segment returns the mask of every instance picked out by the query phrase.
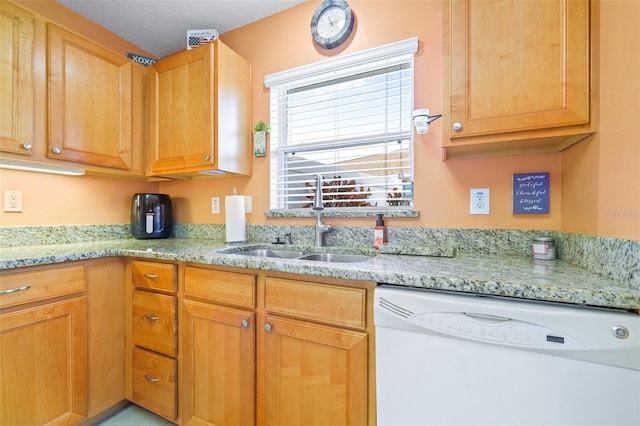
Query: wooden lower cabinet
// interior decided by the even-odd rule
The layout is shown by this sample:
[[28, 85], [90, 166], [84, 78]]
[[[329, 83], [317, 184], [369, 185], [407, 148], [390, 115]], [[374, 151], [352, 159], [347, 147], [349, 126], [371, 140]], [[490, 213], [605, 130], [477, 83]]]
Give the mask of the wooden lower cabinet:
[[141, 260], [127, 260], [125, 272], [127, 279], [124, 304], [126, 333], [127, 337], [125, 364], [125, 398], [173, 422], [179, 422], [178, 401], [178, 320], [177, 265], [167, 262], [152, 262]]
[[0, 425], [72, 425], [96, 416], [124, 400], [125, 373], [124, 368], [125, 329], [124, 324], [124, 259], [116, 257], [52, 265], [20, 268], [0, 271]]
[[71, 425], [90, 420], [126, 399], [140, 405], [179, 425], [375, 425], [374, 333], [371, 309], [374, 283], [251, 270], [112, 258], [0, 272], [0, 425]]
[[186, 266], [184, 272], [184, 288], [180, 318], [180, 412], [183, 425], [321, 425], [350, 426], [375, 424], [375, 401], [373, 374], [373, 320], [367, 305], [372, 303], [374, 284], [258, 271], [252, 274], [232, 269]]
[[255, 424], [254, 408], [255, 382], [255, 312], [219, 306], [214, 304], [185, 300], [182, 305], [181, 339], [183, 343], [181, 376], [183, 385], [181, 389], [182, 415], [184, 425], [244, 425], [249, 426]]
[[124, 369], [125, 349], [124, 276], [124, 259], [115, 257], [103, 259], [94, 260], [86, 264], [87, 287], [87, 327], [88, 399], [88, 418], [96, 416], [125, 399], [125, 373]]
[[20, 310], [0, 316], [0, 425], [73, 425], [84, 419], [87, 413], [86, 313], [86, 296], [79, 297]]
[[367, 333], [342, 329], [323, 325], [271, 316], [266, 316], [265, 325], [264, 370], [264, 425], [363, 425], [367, 424], [368, 347]]

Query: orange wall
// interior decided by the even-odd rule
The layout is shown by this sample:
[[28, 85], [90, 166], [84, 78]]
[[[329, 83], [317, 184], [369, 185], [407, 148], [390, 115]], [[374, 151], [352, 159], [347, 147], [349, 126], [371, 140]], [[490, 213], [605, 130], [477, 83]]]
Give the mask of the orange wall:
[[[416, 136], [415, 158], [416, 170], [415, 189], [416, 207], [420, 212], [420, 219], [388, 219], [388, 226], [401, 226], [563, 230], [624, 238], [639, 239], [640, 231], [638, 212], [640, 193], [638, 142], [639, 97], [638, 80], [640, 73], [638, 43], [639, 3], [625, 0], [606, 0], [601, 3], [602, 27], [602, 94], [601, 133], [564, 153], [471, 160], [441, 161], [441, 121], [433, 122], [428, 134]], [[263, 86], [264, 75], [416, 36], [420, 42], [416, 60], [416, 84], [415, 107], [429, 107], [432, 113], [441, 113], [442, 98], [442, 9], [440, 0], [404, 1], [350, 0], [357, 21], [354, 35], [345, 45], [328, 52], [316, 49], [309, 33], [309, 20], [320, 0], [314, 0], [223, 35], [223, 41], [253, 63], [253, 118], [268, 120], [268, 91]], [[25, 212], [20, 214], [0, 213], [0, 225], [118, 223], [128, 222], [128, 204], [132, 193], [141, 191], [166, 192], [174, 198], [175, 221], [183, 223], [224, 223], [224, 214], [210, 214], [210, 197], [230, 195], [234, 186], [240, 194], [253, 196], [253, 214], [247, 215], [250, 223], [309, 225], [311, 219], [266, 219], [262, 213], [268, 210], [269, 157], [256, 157], [253, 177], [243, 178], [145, 183], [93, 177], [73, 178], [15, 172], [0, 172], [1, 189], [24, 189]], [[549, 171], [551, 175], [551, 203], [549, 215], [513, 216], [511, 212], [511, 175], [515, 173]], [[469, 216], [469, 188], [491, 188], [491, 215]], [[371, 225], [371, 219], [329, 219], [333, 225]], [[107, 191], [108, 207], [97, 216], [93, 210]], [[39, 204], [45, 213], [31, 210], [32, 199], [47, 200]], [[584, 199], [588, 194], [596, 201], [585, 208]], [[52, 182], [64, 190], [49, 189]], [[93, 200], [91, 208], [85, 200]]]
[[[559, 154], [442, 162], [441, 157], [441, 122], [435, 121], [426, 135], [416, 135], [415, 148], [415, 204], [420, 213], [420, 219], [388, 219], [388, 226], [548, 229], [560, 229], [560, 197], [561, 167]], [[351, 0], [350, 4], [356, 16], [355, 33], [345, 45], [328, 52], [316, 48], [310, 36], [309, 21], [320, 1], [311, 1], [223, 35], [222, 40], [252, 63], [253, 71], [253, 121], [269, 118], [268, 91], [264, 86], [264, 75], [417, 36], [419, 40], [419, 49], [415, 59], [416, 81], [415, 107], [429, 107], [432, 113], [442, 112], [442, 7], [440, 1], [375, 1]], [[161, 190], [181, 199], [185, 208], [177, 208], [176, 216], [180, 222], [211, 223], [224, 223], [224, 214], [214, 215], [210, 214], [210, 197], [230, 195], [234, 186], [240, 194], [253, 196], [253, 213], [247, 217], [251, 223], [288, 223], [303, 225], [312, 223], [312, 219], [265, 219], [262, 213], [268, 210], [269, 174], [269, 157], [256, 157], [254, 161], [254, 174], [252, 178], [226, 180], [160, 183]], [[511, 214], [511, 179], [513, 173], [549, 171], [551, 175], [551, 211], [550, 215], [522, 216], [516, 217]], [[491, 188], [491, 216], [469, 215], [469, 188]], [[346, 225], [372, 225], [371, 219], [330, 219], [331, 224]]]
[[601, 25], [600, 116], [599, 133], [562, 153], [563, 182], [562, 191], [563, 196], [562, 227], [565, 231], [640, 240], [640, 1], [606, 0], [601, 3]]
[[85, 176], [73, 177], [41, 173], [32, 173], [0, 169], [0, 188], [5, 189], [19, 190], [23, 191], [23, 213], [0, 213], [0, 226], [53, 225], [121, 224], [130, 222], [130, 207], [133, 194], [137, 192], [157, 192], [157, 183], [151, 183], [93, 176]]

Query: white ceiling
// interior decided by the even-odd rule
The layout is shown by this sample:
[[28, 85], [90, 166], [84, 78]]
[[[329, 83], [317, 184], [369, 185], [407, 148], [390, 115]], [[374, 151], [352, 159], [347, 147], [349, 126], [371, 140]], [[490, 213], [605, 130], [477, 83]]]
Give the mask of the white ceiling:
[[194, 29], [215, 29], [221, 34], [271, 15], [304, 2], [305, 0], [56, 0], [60, 3], [120, 36], [159, 58], [186, 48], [187, 30]]

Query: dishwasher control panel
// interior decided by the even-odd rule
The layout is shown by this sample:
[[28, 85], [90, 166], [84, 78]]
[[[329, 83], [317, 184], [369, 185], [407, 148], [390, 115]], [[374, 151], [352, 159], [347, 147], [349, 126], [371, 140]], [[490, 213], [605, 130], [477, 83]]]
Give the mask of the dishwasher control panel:
[[454, 312], [429, 312], [414, 315], [409, 321], [422, 327], [446, 334], [470, 339], [515, 345], [519, 345], [544, 348], [548, 349], [554, 347], [561, 349], [575, 348], [579, 346], [579, 342], [564, 333], [542, 326], [512, 319], [481, 314]]

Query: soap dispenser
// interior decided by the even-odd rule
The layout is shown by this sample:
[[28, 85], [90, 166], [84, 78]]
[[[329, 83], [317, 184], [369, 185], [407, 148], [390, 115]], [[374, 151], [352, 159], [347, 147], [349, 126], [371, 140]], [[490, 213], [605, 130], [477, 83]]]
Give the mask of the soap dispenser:
[[379, 213], [377, 216], [376, 225], [374, 229], [374, 248], [378, 248], [387, 242], [387, 232], [386, 228], [384, 224], [383, 214]]

